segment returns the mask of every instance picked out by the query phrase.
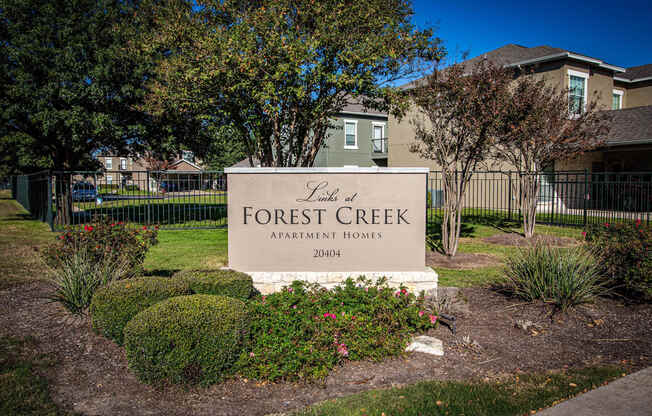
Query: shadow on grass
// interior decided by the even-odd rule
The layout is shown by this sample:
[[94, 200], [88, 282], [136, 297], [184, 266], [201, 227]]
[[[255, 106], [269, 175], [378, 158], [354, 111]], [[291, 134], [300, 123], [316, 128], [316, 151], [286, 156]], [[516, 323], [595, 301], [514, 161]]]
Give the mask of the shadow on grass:
[[182, 269], [153, 269], [151, 270], [145, 270], [143, 273], [144, 276], [153, 277], [171, 277], [176, 273], [180, 271]]
[[[437, 251], [444, 255], [444, 253], [441, 242], [442, 236], [441, 226], [441, 222], [434, 223], [430, 223], [427, 225], [426, 236], [426, 244], [428, 248], [433, 251]], [[462, 222], [460, 232], [460, 237], [473, 237], [475, 232], [475, 228], [473, 225]]]

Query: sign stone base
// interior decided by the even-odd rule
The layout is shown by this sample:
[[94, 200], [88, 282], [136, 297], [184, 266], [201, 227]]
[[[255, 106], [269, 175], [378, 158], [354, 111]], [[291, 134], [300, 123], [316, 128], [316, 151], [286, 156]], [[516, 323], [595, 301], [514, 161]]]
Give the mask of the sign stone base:
[[252, 277], [254, 286], [263, 294], [269, 294], [280, 290], [285, 286], [289, 285], [296, 280], [300, 280], [312, 283], [316, 283], [328, 289], [332, 288], [350, 277], [354, 279], [360, 276], [364, 276], [371, 280], [375, 281], [380, 278], [385, 277], [389, 286], [396, 287], [403, 285], [409, 290], [415, 292], [425, 291], [427, 296], [436, 296], [437, 292], [438, 275], [432, 268], [427, 267], [422, 271], [396, 272], [368, 272], [362, 271], [340, 272], [254, 272], [244, 271]]

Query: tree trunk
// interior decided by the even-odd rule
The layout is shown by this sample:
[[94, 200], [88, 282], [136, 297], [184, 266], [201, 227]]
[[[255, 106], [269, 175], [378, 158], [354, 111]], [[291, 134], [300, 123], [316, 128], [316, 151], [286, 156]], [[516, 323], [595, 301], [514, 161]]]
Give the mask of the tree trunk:
[[71, 185], [72, 178], [69, 173], [60, 172], [60, 173], [55, 174], [55, 195], [56, 207], [55, 224], [64, 227], [72, 224], [73, 205]]
[[463, 179], [459, 178], [457, 173], [453, 173], [442, 171], [442, 178], [444, 194], [444, 211], [442, 225], [442, 247], [445, 254], [450, 257], [455, 256], [459, 245], [459, 240], [461, 229], [461, 213], [463, 197]]
[[536, 211], [538, 199], [538, 193], [540, 181], [539, 174], [535, 173], [525, 174], [521, 176], [522, 186], [521, 201], [521, 205], [523, 216], [523, 228], [524, 236], [529, 239], [534, 235], [534, 233], [536, 222]]

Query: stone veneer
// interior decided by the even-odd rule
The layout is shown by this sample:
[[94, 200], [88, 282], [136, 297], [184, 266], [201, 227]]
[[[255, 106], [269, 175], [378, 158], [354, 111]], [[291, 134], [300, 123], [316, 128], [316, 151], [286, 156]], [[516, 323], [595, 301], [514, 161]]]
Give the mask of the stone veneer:
[[341, 282], [345, 281], [348, 277], [355, 278], [360, 276], [364, 276], [374, 281], [382, 277], [387, 277], [389, 286], [396, 287], [402, 284], [411, 291], [425, 291], [427, 295], [436, 296], [438, 279], [438, 274], [431, 268], [427, 267], [422, 271], [396, 272], [365, 272], [361, 271], [349, 272], [244, 272], [251, 276], [255, 287], [263, 294], [269, 294], [280, 290], [285, 286], [289, 285], [296, 280], [300, 280], [312, 283], [318, 283], [329, 290]]

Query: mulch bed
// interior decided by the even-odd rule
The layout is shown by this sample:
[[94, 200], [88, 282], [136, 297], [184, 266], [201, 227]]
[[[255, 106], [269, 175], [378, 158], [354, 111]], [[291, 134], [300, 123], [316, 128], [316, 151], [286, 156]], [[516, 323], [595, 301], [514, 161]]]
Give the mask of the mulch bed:
[[435, 251], [428, 251], [426, 253], [426, 265], [432, 267], [440, 267], [460, 270], [477, 268], [481, 267], [496, 266], [502, 264], [501, 260], [495, 256], [479, 253], [462, 253], [458, 252], [454, 257], [450, 257]]
[[[627, 307], [616, 301], [605, 299], [567, 314], [557, 314], [549, 305], [524, 303], [484, 288], [461, 289], [457, 296], [468, 302], [467, 313], [457, 313], [458, 331], [455, 335], [442, 325], [430, 334], [444, 340], [445, 357], [437, 357], [416, 353], [403, 358], [388, 359], [380, 363], [364, 362], [349, 363], [333, 371], [323, 384], [262, 384], [238, 378], [209, 388], [168, 386], [156, 388], [140, 383], [128, 369], [123, 349], [92, 332], [88, 319], [71, 319], [60, 306], [45, 299], [50, 290], [42, 283], [31, 283], [0, 291], [0, 334], [21, 337], [33, 335], [39, 342], [40, 350], [54, 359], [55, 365], [46, 373], [54, 400], [65, 407], [84, 414], [101, 415], [141, 415], [152, 414], [197, 415], [259, 415], [289, 411], [323, 400], [374, 388], [389, 387], [433, 379], [492, 379], [523, 371], [541, 371], [593, 365], [620, 364], [634, 370], [651, 365], [652, 343], [652, 305], [635, 305]], [[526, 321], [533, 323], [526, 331], [516, 325]]]
[[488, 237], [482, 238], [482, 241], [489, 243], [508, 246], [515, 246], [519, 247], [532, 246], [539, 243], [556, 247], [569, 247], [579, 245], [580, 241], [574, 238], [542, 234], [535, 234], [529, 239], [518, 233], [501, 233]]

